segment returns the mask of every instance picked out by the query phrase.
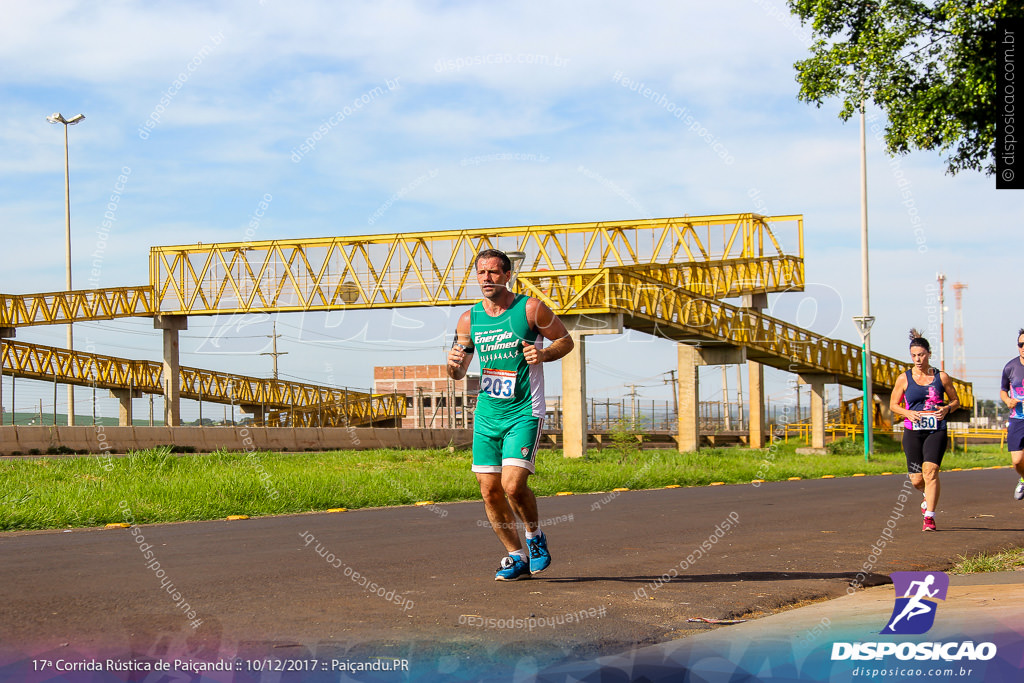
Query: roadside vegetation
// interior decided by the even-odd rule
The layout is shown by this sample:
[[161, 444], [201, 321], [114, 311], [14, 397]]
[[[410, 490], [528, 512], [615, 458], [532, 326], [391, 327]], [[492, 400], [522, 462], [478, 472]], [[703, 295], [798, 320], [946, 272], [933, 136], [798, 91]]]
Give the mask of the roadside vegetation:
[[1024, 549], [1019, 548], [1006, 550], [995, 554], [985, 553], [969, 558], [959, 554], [956, 558], [956, 562], [948, 573], [953, 574], [967, 574], [991, 572], [1014, 571], [1024, 570]]
[[[471, 457], [468, 451], [429, 450], [409, 451], [378, 450], [288, 454], [274, 452], [189, 454], [177, 455], [167, 446], [116, 457], [35, 457], [0, 461], [0, 531], [98, 526], [125, 521], [123, 509], [129, 508], [135, 524], [224, 518], [230, 515], [255, 516], [410, 504], [421, 501], [446, 502], [479, 499], [478, 485], [470, 470]], [[541, 451], [538, 472], [530, 481], [537, 494], [606, 492], [619, 487], [632, 489], [748, 483], [755, 479], [778, 481], [793, 477], [812, 478], [905, 472], [905, 462], [897, 444], [880, 439], [870, 462], [865, 462], [859, 445], [839, 446], [825, 455], [797, 455], [795, 441], [766, 449], [716, 448], [681, 454], [671, 449], [634, 449], [632, 444], [590, 451], [584, 459], [565, 459], [560, 451]], [[993, 444], [947, 454], [942, 469], [1006, 466], [1006, 453]]]

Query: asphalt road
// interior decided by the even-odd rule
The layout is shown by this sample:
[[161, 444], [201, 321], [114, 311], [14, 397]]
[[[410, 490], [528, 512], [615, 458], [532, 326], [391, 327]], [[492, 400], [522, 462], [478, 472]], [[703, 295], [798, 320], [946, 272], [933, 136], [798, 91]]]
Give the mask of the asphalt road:
[[273, 658], [405, 657], [428, 673], [472, 680], [474, 668], [529, 661], [531, 666], [608, 655], [718, 627], [686, 619], [755, 617], [802, 603], [846, 594], [852, 580], [876, 586], [895, 570], [947, 569], [954, 557], [1024, 545], [1024, 503], [1012, 500], [1014, 476], [1009, 468], [943, 473], [937, 534], [921, 532], [920, 494], [902, 495], [905, 475], [881, 476], [550, 497], [539, 501], [553, 559], [551, 569], [531, 579], [512, 583], [492, 580], [502, 549], [485, 521], [482, 502], [309, 514], [244, 520], [0, 534], [0, 663], [42, 656], [148, 658]]

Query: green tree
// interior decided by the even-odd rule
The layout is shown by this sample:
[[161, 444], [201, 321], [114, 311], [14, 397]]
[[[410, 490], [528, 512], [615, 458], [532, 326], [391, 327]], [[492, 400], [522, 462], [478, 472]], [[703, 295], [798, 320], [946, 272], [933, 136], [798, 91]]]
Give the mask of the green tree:
[[792, 12], [814, 31], [810, 57], [795, 63], [800, 99], [820, 106], [826, 98], [842, 97], [841, 119], [848, 120], [869, 99], [886, 113], [885, 143], [889, 154], [904, 154], [914, 149], [937, 150], [946, 155], [947, 172], [953, 174], [966, 169], [995, 173], [994, 149], [997, 117], [996, 82], [999, 41], [995, 24], [998, 18], [1024, 16], [1021, 0], [787, 0]]
[[998, 419], [1000, 414], [1000, 407], [1006, 408], [1001, 403], [997, 404], [995, 400], [987, 399], [977, 400], [978, 406], [978, 412], [979, 416], [990, 417], [994, 419]]
[[639, 439], [642, 429], [642, 419], [635, 423], [630, 419], [624, 416], [618, 419], [611, 427], [610, 436], [614, 449], [620, 456], [619, 460], [620, 464], [640, 453], [642, 449], [642, 445]]

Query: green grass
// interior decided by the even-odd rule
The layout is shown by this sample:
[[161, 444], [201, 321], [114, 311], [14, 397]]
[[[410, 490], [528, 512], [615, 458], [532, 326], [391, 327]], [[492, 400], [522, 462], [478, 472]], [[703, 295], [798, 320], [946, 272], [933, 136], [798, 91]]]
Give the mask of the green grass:
[[[218, 452], [210, 454], [172, 455], [167, 447], [128, 454], [122, 458], [38, 458], [0, 461], [0, 530], [38, 529], [93, 526], [126, 521], [126, 508], [135, 523], [215, 519], [237, 514], [254, 516], [406, 504], [427, 500], [442, 502], [479, 499], [478, 485], [470, 470], [470, 452], [441, 450], [399, 451], [379, 450], [297, 454]], [[565, 459], [559, 451], [541, 451], [538, 460], [538, 474], [531, 477], [531, 485], [538, 495], [608, 491], [619, 486], [633, 489], [660, 488], [668, 485], [699, 486], [713, 482], [746, 483], [754, 479], [773, 481], [794, 477], [818, 478], [824, 475], [847, 476], [857, 473], [905, 472], [905, 461], [897, 445], [880, 439], [871, 462], [866, 463], [860, 450], [848, 448], [857, 454], [796, 455], [796, 442], [766, 449], [720, 448], [680, 454], [672, 450], [647, 450], [624, 454], [616, 450], [590, 451], [584, 459]], [[947, 455], [942, 469], [1006, 465], [1009, 457], [997, 446], [979, 446]]]
[[969, 558], [962, 555], [957, 556], [957, 562], [948, 572], [954, 574], [967, 574], [989, 572], [1014, 571], [1024, 568], [1024, 549], [1011, 549], [994, 554], [985, 553]]

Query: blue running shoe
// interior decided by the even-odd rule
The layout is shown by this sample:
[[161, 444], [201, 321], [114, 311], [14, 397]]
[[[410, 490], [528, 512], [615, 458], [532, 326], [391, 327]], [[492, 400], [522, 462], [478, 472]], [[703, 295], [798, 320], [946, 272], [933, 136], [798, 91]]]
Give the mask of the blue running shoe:
[[541, 535], [533, 539], [528, 539], [527, 543], [529, 554], [530, 573], [538, 573], [548, 568], [551, 562], [551, 557], [547, 547], [546, 535], [542, 533]]
[[1014, 494], [1014, 498], [1019, 501], [1020, 500], [1024, 500], [1024, 478], [1021, 478], [1015, 489]]
[[501, 560], [500, 566], [495, 576], [495, 581], [513, 581], [525, 578], [530, 578], [530, 569], [525, 560], [512, 556], [507, 556]]

